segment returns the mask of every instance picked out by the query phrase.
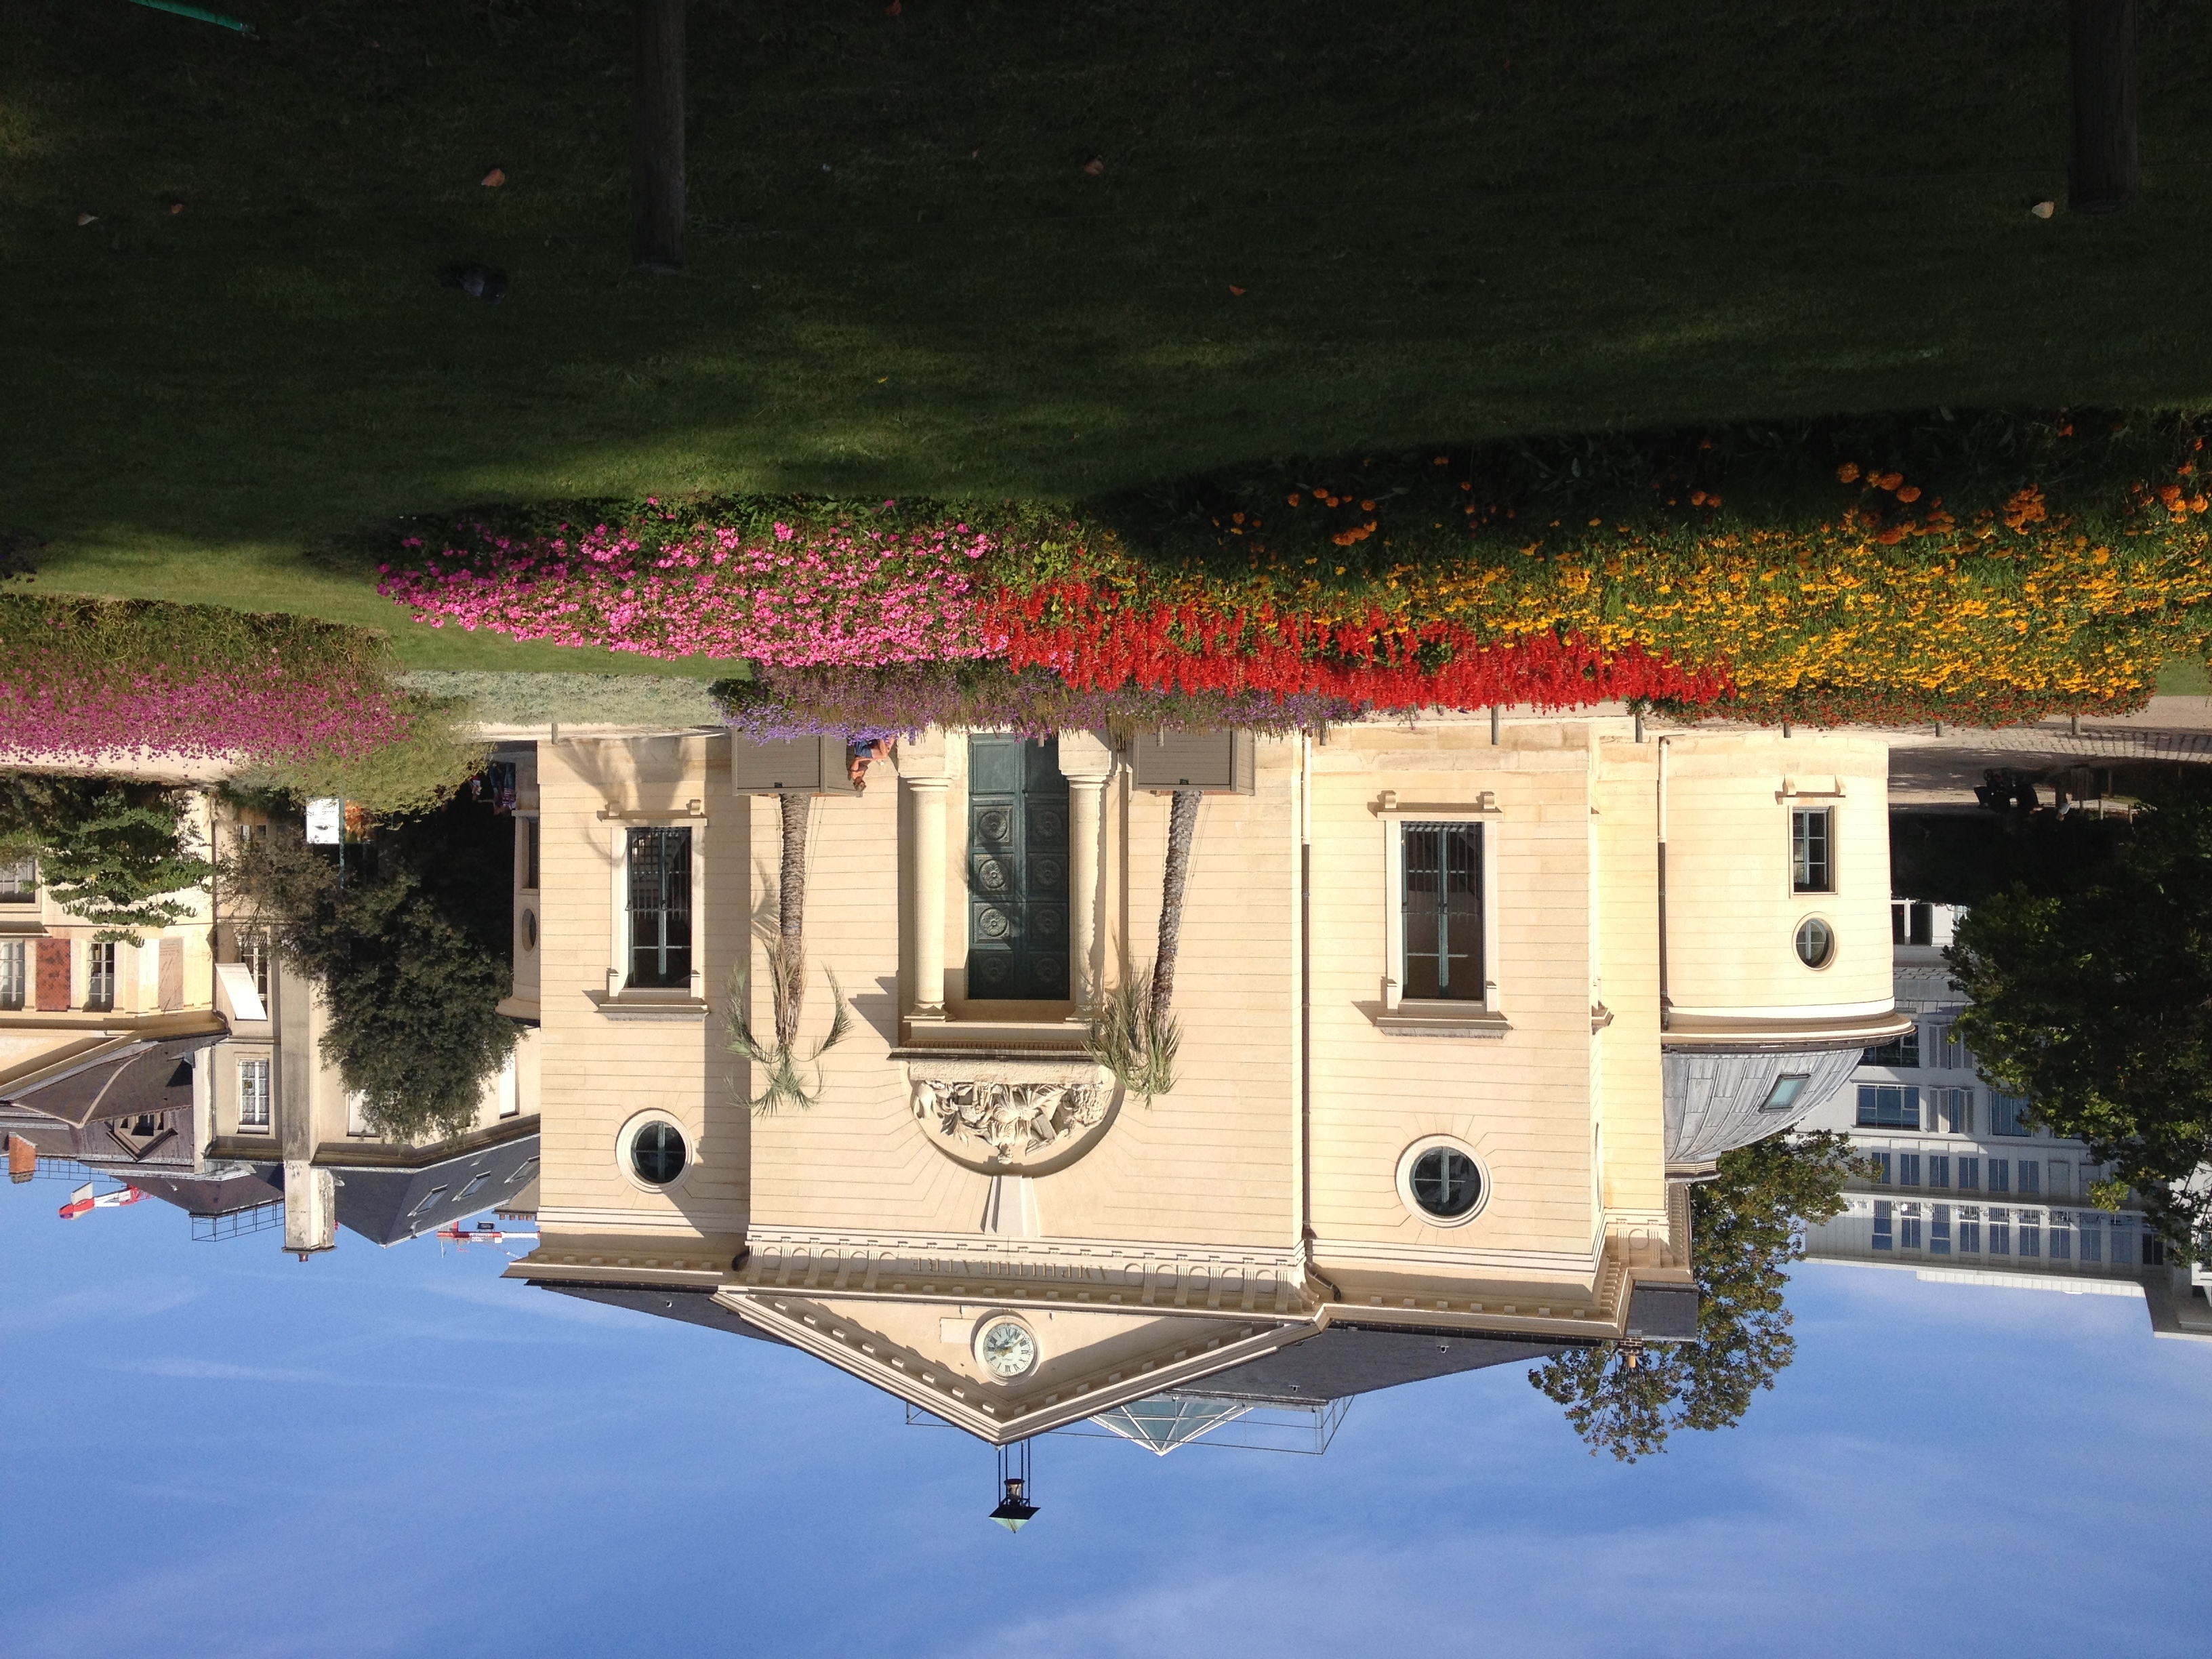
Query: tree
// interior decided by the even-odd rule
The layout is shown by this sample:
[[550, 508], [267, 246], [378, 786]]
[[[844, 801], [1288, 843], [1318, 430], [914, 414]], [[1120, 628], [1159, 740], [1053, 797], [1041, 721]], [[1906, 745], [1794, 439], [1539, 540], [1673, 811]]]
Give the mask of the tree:
[[2212, 781], [2187, 776], [2143, 786], [2141, 811], [2111, 857], [2054, 889], [2017, 884], [1979, 905], [1963, 920], [1949, 957], [1952, 976], [1971, 1002], [1958, 1027], [1990, 1080], [2030, 1099], [2035, 1122], [2082, 1141], [2112, 1174], [2091, 1195], [2109, 1206], [2132, 1188], [2169, 1241], [2212, 1266], [2212, 1194], [2200, 1173], [2212, 1160]]
[[473, 1123], [485, 1083], [503, 1066], [516, 1042], [516, 1027], [497, 1007], [509, 984], [513, 838], [509, 821], [472, 802], [455, 801], [438, 813], [385, 827], [371, 848], [347, 849], [343, 877], [334, 849], [307, 846], [298, 825], [279, 824], [223, 860], [217, 877], [252, 920], [268, 927], [280, 957], [319, 986], [331, 1019], [321, 1049], [348, 1089], [362, 1096], [368, 1124], [385, 1139], [403, 1142], [462, 1133]]
[[40, 881], [70, 915], [99, 924], [98, 942], [137, 943], [139, 929], [164, 927], [190, 918], [194, 905], [184, 896], [206, 884], [214, 868], [197, 854], [197, 836], [187, 819], [189, 793], [157, 785], [88, 776], [11, 772], [0, 775], [0, 853], [36, 858]]
[[764, 1041], [752, 1024], [749, 972], [742, 966], [734, 970], [725, 1010], [732, 1051], [763, 1070], [763, 1087], [745, 1103], [757, 1112], [770, 1113], [781, 1106], [811, 1107], [819, 1091], [819, 1072], [811, 1088], [802, 1068], [817, 1061], [850, 1033], [854, 1018], [834, 973], [825, 969], [834, 1000], [830, 1030], [802, 1061], [797, 1037], [803, 1006], [805, 961], [804, 923], [806, 873], [806, 845], [812, 798], [800, 793], [781, 795], [781, 837], [776, 926], [763, 931], [771, 1001], [771, 1030]]
[[1173, 794], [1164, 871], [1162, 907], [1153, 966], [1108, 993], [1093, 1023], [1088, 1047], [1091, 1057], [1110, 1070], [1119, 1083], [1146, 1102], [1174, 1090], [1174, 1066], [1181, 1035], [1172, 1014], [1172, 1000], [1189, 861], [1203, 793], [1196, 789], [1176, 789]]
[[1529, 1373], [1532, 1384], [1565, 1408], [1569, 1421], [1595, 1455], [1601, 1449], [1626, 1462], [1659, 1453], [1675, 1428], [1714, 1431], [1739, 1423], [1755, 1395], [1793, 1361], [1795, 1346], [1784, 1301], [1788, 1264], [1802, 1258], [1804, 1224], [1828, 1220], [1844, 1209], [1843, 1182], [1850, 1174], [1870, 1174], [1871, 1162], [1854, 1156], [1849, 1137], [1820, 1130], [1794, 1137], [1776, 1137], [1721, 1155], [1717, 1176], [1692, 1188], [1692, 1269], [1701, 1295], [1697, 1340], [1653, 1347], [1613, 1341], [1565, 1353]]

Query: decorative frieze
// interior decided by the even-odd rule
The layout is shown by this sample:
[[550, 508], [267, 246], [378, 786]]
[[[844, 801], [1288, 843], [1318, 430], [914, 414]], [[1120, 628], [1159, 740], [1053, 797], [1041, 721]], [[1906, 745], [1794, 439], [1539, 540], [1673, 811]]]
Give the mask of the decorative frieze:
[[994, 1164], [1026, 1162], [1102, 1123], [1111, 1103], [1110, 1091], [1095, 1085], [916, 1079], [912, 1085], [914, 1114], [950, 1142], [986, 1152]]

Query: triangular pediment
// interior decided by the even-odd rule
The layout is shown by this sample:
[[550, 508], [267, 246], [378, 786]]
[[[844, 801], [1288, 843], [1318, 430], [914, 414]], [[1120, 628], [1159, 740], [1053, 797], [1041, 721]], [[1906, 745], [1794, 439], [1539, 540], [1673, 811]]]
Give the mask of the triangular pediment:
[[[1313, 1334], [1310, 1322], [1226, 1319], [1189, 1311], [965, 1303], [950, 1298], [802, 1296], [778, 1291], [747, 1291], [726, 1288], [721, 1299], [750, 1322], [940, 1418], [998, 1443], [1023, 1438], [1188, 1382]], [[1013, 1376], [995, 1375], [986, 1360], [985, 1334], [1010, 1324], [1024, 1334], [1007, 1346], [1028, 1362]]]

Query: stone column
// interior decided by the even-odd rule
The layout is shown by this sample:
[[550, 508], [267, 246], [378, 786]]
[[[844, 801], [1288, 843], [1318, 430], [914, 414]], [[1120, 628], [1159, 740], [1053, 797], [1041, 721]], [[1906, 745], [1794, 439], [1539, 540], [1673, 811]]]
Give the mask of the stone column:
[[948, 780], [944, 733], [934, 730], [918, 739], [900, 742], [896, 760], [900, 779], [911, 793], [914, 832], [915, 982], [910, 1015], [922, 1018], [942, 1018], [945, 1011], [945, 976], [947, 851], [946, 831]]
[[1102, 994], [1103, 965], [1102, 946], [1104, 897], [1101, 854], [1104, 787], [1115, 767], [1112, 751], [1097, 733], [1087, 732], [1061, 732], [1058, 738], [1059, 766], [1070, 785], [1069, 846], [1069, 908], [1070, 992], [1079, 1017], [1096, 1013]]

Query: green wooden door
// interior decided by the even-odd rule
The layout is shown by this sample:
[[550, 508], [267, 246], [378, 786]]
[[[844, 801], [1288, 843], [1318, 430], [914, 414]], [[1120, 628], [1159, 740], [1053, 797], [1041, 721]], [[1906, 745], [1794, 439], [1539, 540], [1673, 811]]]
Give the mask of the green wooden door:
[[1068, 995], [1068, 787], [1058, 767], [1056, 738], [1040, 741], [981, 734], [969, 738], [968, 870], [969, 895], [967, 994], [970, 1000], [1065, 1000]]

